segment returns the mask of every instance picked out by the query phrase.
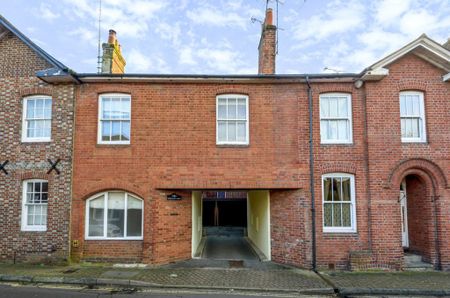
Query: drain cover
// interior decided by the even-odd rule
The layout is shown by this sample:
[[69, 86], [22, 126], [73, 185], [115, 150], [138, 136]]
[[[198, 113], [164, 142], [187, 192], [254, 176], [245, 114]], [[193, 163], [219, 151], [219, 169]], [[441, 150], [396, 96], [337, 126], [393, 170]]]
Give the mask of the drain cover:
[[242, 260], [230, 260], [229, 263], [230, 268], [243, 268], [244, 266], [244, 261]]

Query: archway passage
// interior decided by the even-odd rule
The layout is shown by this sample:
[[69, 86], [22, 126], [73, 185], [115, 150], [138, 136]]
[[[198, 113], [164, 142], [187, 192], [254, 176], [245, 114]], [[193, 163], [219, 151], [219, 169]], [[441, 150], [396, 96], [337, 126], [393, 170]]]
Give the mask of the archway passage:
[[435, 262], [435, 236], [434, 214], [432, 197], [425, 181], [416, 175], [410, 174], [405, 177], [400, 187], [400, 200], [402, 219], [402, 243], [405, 253], [405, 265], [407, 268], [418, 267], [427, 267], [426, 263], [430, 264]]
[[217, 260], [228, 260], [257, 261], [263, 259], [270, 259], [265, 256], [270, 256], [270, 234], [269, 191], [213, 191], [193, 192], [193, 224], [192, 247], [193, 257]]

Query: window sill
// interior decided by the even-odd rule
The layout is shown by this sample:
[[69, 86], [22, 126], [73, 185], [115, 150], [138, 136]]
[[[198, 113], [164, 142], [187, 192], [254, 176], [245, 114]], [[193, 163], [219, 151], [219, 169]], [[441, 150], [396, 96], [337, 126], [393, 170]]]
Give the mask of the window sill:
[[101, 148], [124, 148], [131, 147], [131, 145], [130, 143], [126, 144], [112, 144], [102, 143], [98, 143], [97, 142], [96, 147]]
[[251, 146], [248, 144], [250, 143], [216, 143], [216, 147], [223, 148], [234, 148], [239, 147], [243, 148]]
[[352, 142], [325, 142], [321, 141], [320, 145], [330, 146], [331, 145], [339, 145], [343, 146], [341, 145], [348, 146], [352, 146], [355, 144]]
[[323, 234], [330, 234], [349, 235], [354, 234], [358, 235], [357, 231], [353, 229], [351, 230], [341, 230], [335, 229], [337, 230], [331, 229], [322, 230]]
[[45, 228], [26, 227], [23, 227], [21, 230], [21, 232], [46, 232], [47, 230], [46, 226]]
[[47, 143], [51, 143], [52, 141], [52, 139], [22, 139], [21, 142], [23, 144], [27, 144], [40, 143], [38, 144]]
[[143, 237], [127, 238], [106, 238], [100, 237], [102, 238], [91, 237], [87, 238], [86, 236], [85, 240], [88, 241], [115, 241], [113, 240], [120, 241], [142, 241], [143, 239]]
[[403, 144], [415, 144], [424, 145], [428, 145], [428, 142], [425, 140], [406, 140], [402, 139], [401, 142]]

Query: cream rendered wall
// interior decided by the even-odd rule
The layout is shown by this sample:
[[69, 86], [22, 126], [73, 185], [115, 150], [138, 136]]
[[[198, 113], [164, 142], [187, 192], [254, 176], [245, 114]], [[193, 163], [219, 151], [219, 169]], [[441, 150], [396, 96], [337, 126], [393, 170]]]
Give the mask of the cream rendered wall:
[[248, 208], [248, 238], [252, 241], [254, 245], [258, 247], [269, 261], [271, 257], [270, 236], [270, 198], [269, 191], [261, 190], [256, 191], [248, 191], [248, 203], [247, 201]]
[[199, 191], [195, 191], [193, 192], [192, 193], [192, 257], [194, 257], [200, 242], [202, 238], [202, 207], [201, 192]]

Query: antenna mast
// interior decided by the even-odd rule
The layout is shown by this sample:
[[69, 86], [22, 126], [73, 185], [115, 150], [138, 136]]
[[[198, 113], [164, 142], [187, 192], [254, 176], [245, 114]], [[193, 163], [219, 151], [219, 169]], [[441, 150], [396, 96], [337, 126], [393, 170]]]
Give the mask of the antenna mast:
[[102, 65], [101, 46], [101, 18], [102, 0], [99, 0], [99, 8], [98, 27], [98, 45], [97, 66], [97, 72], [100, 73], [101, 73]]

